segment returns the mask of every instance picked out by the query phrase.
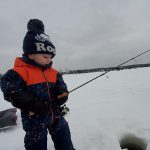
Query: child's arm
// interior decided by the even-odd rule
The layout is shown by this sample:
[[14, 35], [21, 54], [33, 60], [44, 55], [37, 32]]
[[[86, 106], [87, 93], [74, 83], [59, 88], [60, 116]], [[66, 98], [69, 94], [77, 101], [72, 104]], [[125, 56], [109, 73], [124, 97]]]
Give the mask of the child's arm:
[[13, 70], [11, 70], [13, 69], [9, 70], [5, 73], [1, 79], [1, 89], [4, 95], [4, 99], [8, 101], [8, 102], [12, 102], [13, 100], [14, 95], [19, 95], [23, 93], [26, 89], [25, 81]]
[[40, 101], [33, 96], [27, 92], [26, 84], [25, 82], [20, 75], [13, 70], [8, 70], [5, 75], [2, 77], [1, 82], [1, 89], [4, 94], [4, 99], [12, 103], [13, 106], [18, 108], [22, 110], [28, 111], [32, 111], [36, 113], [43, 114], [44, 114], [48, 113], [50, 106], [50, 104], [49, 103], [45, 103]]
[[56, 98], [55, 102], [56, 104], [61, 106], [62, 105], [68, 100], [68, 93], [69, 95], [67, 88], [67, 86], [63, 79], [62, 75], [59, 73], [57, 75], [57, 81], [55, 87], [55, 92], [54, 90], [55, 96], [55, 100]]

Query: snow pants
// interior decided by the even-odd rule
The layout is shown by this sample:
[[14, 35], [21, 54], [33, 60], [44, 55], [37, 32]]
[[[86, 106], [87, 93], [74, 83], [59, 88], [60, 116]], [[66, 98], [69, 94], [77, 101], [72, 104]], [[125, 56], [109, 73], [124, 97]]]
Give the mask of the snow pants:
[[[46, 134], [36, 142], [34, 142], [34, 144], [29, 145], [29, 140], [34, 140], [33, 137], [34, 137], [33, 134], [37, 134], [36, 133], [38, 129], [34, 131], [31, 132], [33, 133], [26, 133], [24, 141], [25, 143], [25, 149], [28, 150], [47, 150], [47, 130], [48, 128], [49, 133], [50, 134], [54, 144], [55, 150], [76, 150], [73, 147], [73, 143], [72, 145], [70, 130], [67, 121], [62, 117], [58, 118], [57, 118], [54, 124], [51, 126], [47, 128], [44, 128], [43, 129], [43, 133], [45, 132]], [[35, 136], [36, 140], [38, 137], [36, 138]]]

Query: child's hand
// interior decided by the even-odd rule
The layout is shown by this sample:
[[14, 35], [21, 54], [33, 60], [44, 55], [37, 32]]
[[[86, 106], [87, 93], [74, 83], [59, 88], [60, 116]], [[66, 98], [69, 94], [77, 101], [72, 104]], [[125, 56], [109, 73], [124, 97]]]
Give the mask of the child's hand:
[[68, 97], [69, 93], [67, 92], [65, 92], [63, 93], [59, 95], [58, 95], [57, 99], [59, 100], [60, 99], [61, 101], [61, 98], [66, 97]]
[[38, 114], [47, 114], [50, 110], [50, 102], [43, 102], [35, 98], [35, 97], [28, 93], [24, 92], [24, 93], [21, 94], [23, 95], [14, 95], [12, 103], [13, 105], [14, 106], [22, 110], [29, 111], [31, 111]]
[[65, 102], [69, 99], [68, 98], [69, 93], [67, 92], [65, 92], [61, 94], [59, 96], [58, 94], [56, 101], [58, 102], [55, 102], [59, 105], [63, 105], [65, 103], [67, 103]]

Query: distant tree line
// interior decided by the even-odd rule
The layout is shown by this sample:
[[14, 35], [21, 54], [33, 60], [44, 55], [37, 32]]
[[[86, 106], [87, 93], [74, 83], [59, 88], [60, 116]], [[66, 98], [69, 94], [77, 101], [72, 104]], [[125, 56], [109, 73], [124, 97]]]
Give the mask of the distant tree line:
[[150, 67], [150, 64], [136, 64], [134, 65], [123, 66], [115, 67], [99, 68], [87, 69], [78, 70], [74, 70], [60, 71], [62, 74], [74, 74], [85, 73], [96, 72], [100, 72], [113, 71], [117, 71], [125, 69], [130, 69], [139, 68], [146, 67]]
[[[61, 72], [63, 74], [74, 74], [85, 73], [96, 72], [100, 72], [113, 71], [117, 71], [125, 69], [132, 69], [137, 68], [150, 67], [150, 66], [149, 62], [148, 64], [139, 64], [124, 66], [114, 67], [100, 68], [87, 69], [77, 70], [68, 70], [68, 69], [65, 71], [59, 70], [59, 72]], [[0, 75], [0, 80], [3, 74], [1, 72]]]

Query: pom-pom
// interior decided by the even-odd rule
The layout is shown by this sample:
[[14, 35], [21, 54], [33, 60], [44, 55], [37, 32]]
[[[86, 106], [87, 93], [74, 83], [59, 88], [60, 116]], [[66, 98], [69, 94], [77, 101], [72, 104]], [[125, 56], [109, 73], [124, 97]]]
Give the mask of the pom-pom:
[[38, 19], [30, 19], [28, 23], [27, 22], [27, 27], [28, 31], [32, 31], [38, 33], [44, 33], [44, 25], [42, 21]]

